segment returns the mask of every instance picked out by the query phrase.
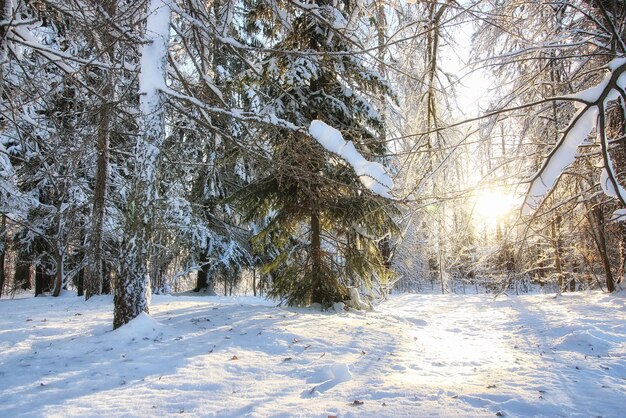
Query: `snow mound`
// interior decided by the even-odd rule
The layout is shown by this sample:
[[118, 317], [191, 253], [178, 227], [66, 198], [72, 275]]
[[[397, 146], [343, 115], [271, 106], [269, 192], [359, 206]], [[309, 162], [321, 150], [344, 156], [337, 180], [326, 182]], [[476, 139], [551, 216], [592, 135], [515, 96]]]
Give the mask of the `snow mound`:
[[352, 380], [352, 376], [346, 363], [335, 363], [333, 364], [324, 366], [319, 370], [312, 375], [307, 381], [309, 383], [321, 383], [329, 381], [333, 381], [336, 383], [346, 382]]
[[345, 311], [345, 304], [342, 302], [337, 302], [333, 304], [333, 308], [336, 312], [340, 313]]
[[121, 340], [137, 340], [141, 339], [146, 340], [153, 340], [163, 335], [163, 332], [165, 327], [150, 316], [144, 312], [142, 312], [135, 318], [128, 323], [113, 331], [113, 335]]
[[607, 355], [611, 349], [615, 347], [614, 341], [612, 341], [610, 336], [595, 330], [579, 330], [568, 334], [558, 339], [554, 349], [561, 351], [568, 351], [591, 355]]

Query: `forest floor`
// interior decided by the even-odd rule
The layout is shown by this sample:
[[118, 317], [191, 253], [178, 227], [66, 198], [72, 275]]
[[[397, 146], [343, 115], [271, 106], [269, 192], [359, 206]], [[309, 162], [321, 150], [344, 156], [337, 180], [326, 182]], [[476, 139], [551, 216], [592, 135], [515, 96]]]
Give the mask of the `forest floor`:
[[26, 298], [0, 301], [0, 417], [33, 416], [60, 417], [77, 416], [166, 416], [273, 417], [277, 416], [346, 417], [504, 416], [623, 417], [626, 410], [626, 294], [607, 295], [597, 292], [560, 295], [501, 296], [496, 299], [489, 295], [399, 295], [367, 312], [323, 312], [312, 309], [283, 308], [259, 298], [154, 296], [150, 316], [143, 315], [117, 331], [111, 331], [113, 298], [105, 296], [86, 301], [74, 296]]

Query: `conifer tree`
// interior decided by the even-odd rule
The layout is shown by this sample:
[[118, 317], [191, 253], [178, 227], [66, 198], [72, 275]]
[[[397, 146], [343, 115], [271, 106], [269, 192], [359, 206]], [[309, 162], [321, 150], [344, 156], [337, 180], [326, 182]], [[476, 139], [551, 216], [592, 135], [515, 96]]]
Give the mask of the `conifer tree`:
[[[260, 160], [255, 167], [259, 177], [241, 193], [249, 218], [262, 221], [262, 227], [253, 240], [258, 250], [271, 255], [263, 270], [273, 278], [271, 294], [293, 304], [319, 303], [325, 306], [347, 298], [348, 287], [384, 283], [392, 276], [386, 267], [377, 244], [380, 238], [395, 227], [390, 216], [390, 204], [361, 186], [351, 167], [329, 153], [303, 132], [272, 127], [259, 132], [265, 159]], [[251, 28], [263, 35], [256, 39], [260, 43], [269, 38], [272, 52], [263, 57], [260, 72], [249, 71], [244, 81], [254, 93], [247, 95], [260, 114], [273, 114], [298, 126], [308, 126], [313, 120], [319, 120], [339, 130], [345, 139], [353, 142], [358, 151], [369, 159], [382, 157], [387, 149], [380, 140], [385, 130], [381, 117], [370, 101], [374, 98], [393, 95], [390, 88], [378, 73], [370, 68], [358, 55], [348, 27], [349, 3], [335, 3], [319, 0], [310, 9], [302, 10], [286, 5], [282, 14], [263, 1], [257, 2], [248, 17]]]

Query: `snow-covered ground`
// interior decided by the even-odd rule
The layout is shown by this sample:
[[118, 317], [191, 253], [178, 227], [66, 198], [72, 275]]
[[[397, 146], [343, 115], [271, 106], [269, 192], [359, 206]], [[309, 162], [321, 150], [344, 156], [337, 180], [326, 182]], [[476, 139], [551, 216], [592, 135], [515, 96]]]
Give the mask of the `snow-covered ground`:
[[111, 331], [112, 299], [106, 296], [87, 301], [69, 295], [56, 299], [45, 297], [0, 301], [0, 417], [31, 416], [213, 416], [412, 417], [435, 416], [544, 416], [617, 417], [626, 415], [626, 294], [578, 293], [555, 298], [544, 295], [510, 297], [439, 295], [398, 295], [371, 312], [328, 313], [309, 309], [275, 308], [271, 302], [252, 298], [154, 296], [151, 317], [143, 316], [117, 331]]

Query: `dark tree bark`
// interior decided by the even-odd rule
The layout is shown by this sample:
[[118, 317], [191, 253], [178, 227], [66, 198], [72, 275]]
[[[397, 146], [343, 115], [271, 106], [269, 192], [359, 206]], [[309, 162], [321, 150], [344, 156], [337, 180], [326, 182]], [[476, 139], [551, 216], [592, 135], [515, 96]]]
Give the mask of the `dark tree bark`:
[[[97, 131], [97, 164], [92, 213], [92, 223], [93, 227], [90, 245], [90, 259], [87, 265], [84, 284], [86, 300], [95, 295], [101, 294], [103, 290], [104, 275], [103, 264], [104, 259], [103, 240], [103, 231], [107, 193], [109, 158], [110, 128], [113, 108], [109, 100], [113, 97], [114, 88], [112, 75], [103, 69], [103, 85], [101, 94], [104, 101], [99, 112], [99, 119]], [[115, 59], [114, 39], [109, 33], [103, 33], [102, 37], [110, 63]], [[109, 16], [113, 17], [116, 12], [116, 1], [106, 0], [103, 4], [103, 8]]]
[[57, 297], [59, 296], [63, 287], [64, 271], [64, 256], [61, 251], [56, 251], [55, 257], [56, 263], [56, 272], [54, 278], [54, 284], [52, 294], [52, 296]]
[[102, 263], [103, 279], [102, 294], [111, 294], [112, 290], [111, 291], [112, 285], [112, 275], [114, 278], [114, 275], [109, 265], [104, 261]]
[[5, 266], [6, 244], [7, 244], [6, 239], [6, 230], [5, 232], [6, 224], [6, 219], [4, 215], [0, 215], [1, 219], [0, 226], [0, 298], [3, 292], [5, 281]]
[[29, 259], [28, 255], [23, 252], [18, 250], [15, 257], [15, 269], [14, 274], [13, 281], [15, 288], [20, 288], [24, 290], [32, 289], [31, 268], [31, 263]]
[[317, 209], [313, 209], [311, 215], [311, 252], [312, 262], [311, 273], [313, 286], [312, 303], [325, 303], [324, 296], [324, 287], [322, 273], [322, 263], [321, 240], [321, 231], [319, 214]]
[[608, 253], [607, 252], [605, 228], [604, 227], [604, 215], [602, 210], [599, 206], [595, 206], [591, 211], [591, 217], [593, 218], [592, 225], [594, 232], [593, 236], [600, 256], [602, 261], [603, 268], [605, 273], [607, 290], [609, 292], [615, 292], [615, 285], [611, 269], [611, 265]]
[[207, 288], [207, 274], [204, 268], [199, 269], [197, 272], [196, 285], [194, 289], [192, 290], [195, 292], [199, 292], [203, 289]]
[[74, 281], [74, 283], [77, 289], [77, 296], [80, 296], [79, 297], [84, 295], [84, 273], [85, 269], [80, 269], [78, 273], [76, 275]]
[[39, 295], [43, 295], [45, 291], [46, 292], [50, 292], [53, 281], [53, 276], [46, 273], [45, 269], [40, 265], [35, 266], [35, 297]]
[[213, 288], [213, 284], [211, 279], [209, 276], [209, 269], [210, 271], [209, 261], [207, 255], [204, 250], [199, 251], [201, 254], [199, 262], [200, 268], [197, 272], [196, 285], [193, 291], [195, 292], [199, 292], [203, 289]]
[[253, 292], [253, 296], [257, 296], [257, 292], [256, 283], [257, 282], [256, 277], [256, 269], [254, 269], [252, 270], [253, 276], [252, 286]]

